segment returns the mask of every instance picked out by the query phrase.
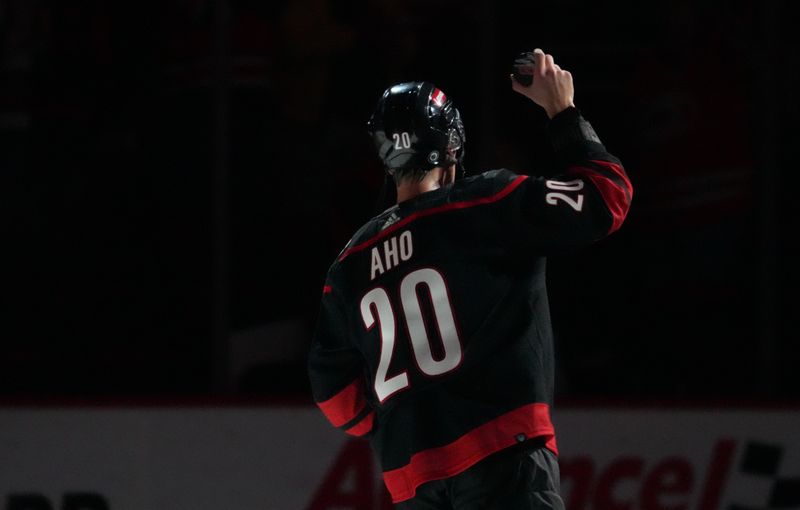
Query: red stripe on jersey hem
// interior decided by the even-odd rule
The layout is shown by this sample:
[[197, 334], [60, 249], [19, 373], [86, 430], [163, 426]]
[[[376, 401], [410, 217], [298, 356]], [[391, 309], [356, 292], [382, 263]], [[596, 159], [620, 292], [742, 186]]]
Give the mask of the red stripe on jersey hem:
[[550, 417], [549, 406], [543, 403], [536, 403], [523, 406], [498, 417], [474, 429], [450, 444], [440, 447], [430, 449], [414, 454], [406, 466], [383, 473], [384, 482], [395, 504], [415, 497], [417, 486], [426, 482], [450, 477], [459, 474], [491, 454], [517, 444], [517, 436], [522, 433], [529, 439], [543, 437], [547, 439], [546, 447], [557, 454], [554, 430]]
[[375, 416], [375, 412], [373, 410], [362, 419], [359, 423], [348, 429], [344, 432], [353, 436], [360, 437], [368, 433], [372, 430]]
[[366, 404], [366, 400], [363, 394], [363, 383], [360, 378], [355, 380], [338, 393], [331, 398], [325, 401], [316, 403], [334, 427], [340, 427], [354, 419], [357, 415], [363, 411]]
[[378, 233], [370, 239], [348, 249], [341, 254], [338, 260], [341, 261], [351, 254], [363, 250], [393, 232], [420, 218], [452, 210], [463, 209], [495, 202], [502, 199], [516, 189], [528, 176], [522, 175], [516, 178], [504, 188], [500, 191], [493, 195], [486, 197], [447, 204], [421, 211], [416, 212]]
[[591, 170], [591, 168], [581, 167], [575, 167], [570, 170], [576, 171], [590, 180], [600, 192], [608, 210], [612, 215], [612, 225], [607, 234], [612, 233], [620, 228], [628, 212], [633, 192], [632, 184], [623, 170], [620, 165], [606, 161], [596, 160], [591, 160], [592, 163], [603, 167], [611, 171], [624, 182], [624, 188], [615, 182], [610, 178]]

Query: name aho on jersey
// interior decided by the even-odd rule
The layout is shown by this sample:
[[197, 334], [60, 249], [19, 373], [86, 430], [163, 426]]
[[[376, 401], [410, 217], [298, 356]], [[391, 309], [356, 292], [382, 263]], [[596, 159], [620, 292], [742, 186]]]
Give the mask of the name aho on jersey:
[[370, 280], [397, 266], [402, 262], [408, 261], [413, 254], [413, 245], [411, 231], [404, 231], [398, 236], [393, 236], [372, 248], [371, 253], [371, 259]]

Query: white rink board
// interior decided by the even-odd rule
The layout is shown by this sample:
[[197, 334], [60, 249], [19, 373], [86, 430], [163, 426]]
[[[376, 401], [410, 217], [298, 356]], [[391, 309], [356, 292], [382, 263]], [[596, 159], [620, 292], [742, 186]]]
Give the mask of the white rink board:
[[101, 409], [74, 409], [29, 411], [0, 410], [0, 495], [24, 492], [44, 493], [55, 503], [67, 492], [85, 491], [103, 494], [113, 510], [291, 509], [304, 508], [311, 490], [318, 484], [344, 440], [314, 408], [257, 409], [186, 409], [174, 410], [141, 408], [129, 410]]
[[[48, 501], [49, 508], [69, 510], [268, 510], [381, 509], [378, 472], [368, 455], [345, 455], [339, 466], [348, 473], [338, 478], [332, 468], [349, 441], [343, 433], [331, 428], [316, 409], [298, 407], [208, 408], [67, 408], [38, 409], [0, 408], [0, 510], [10, 510], [11, 501], [26, 497]], [[766, 508], [779, 483], [791, 488], [794, 479], [800, 484], [800, 410], [585, 410], [558, 408], [554, 414], [564, 475], [563, 491], [569, 510], [701, 510], [728, 509], [730, 504]], [[64, 495], [78, 493], [93, 494], [104, 502], [105, 507], [72, 509], [64, 507]], [[348, 493], [364, 495], [364, 473], [368, 473], [376, 504], [365, 504], [363, 497], [348, 497]], [[752, 473], [753, 458], [771, 470], [770, 475]], [[324, 500], [331, 491], [343, 496], [338, 507]], [[742, 470], [747, 456], [751, 466]], [[326, 490], [319, 490], [327, 478]]]

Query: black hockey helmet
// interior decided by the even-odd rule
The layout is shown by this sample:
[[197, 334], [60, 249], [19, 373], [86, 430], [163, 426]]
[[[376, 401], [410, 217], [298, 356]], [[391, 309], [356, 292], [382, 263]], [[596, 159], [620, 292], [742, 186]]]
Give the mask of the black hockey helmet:
[[391, 174], [400, 169], [412, 169], [429, 170], [435, 167], [457, 164], [463, 174], [462, 160], [464, 155], [465, 134], [459, 111], [440, 89], [428, 82], [408, 82], [395, 85], [385, 91], [368, 123], [368, 130], [387, 172]]

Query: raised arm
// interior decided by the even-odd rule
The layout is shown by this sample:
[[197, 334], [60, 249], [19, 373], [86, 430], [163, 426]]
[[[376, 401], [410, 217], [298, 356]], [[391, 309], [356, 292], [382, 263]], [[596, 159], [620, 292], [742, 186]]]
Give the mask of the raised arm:
[[619, 159], [608, 153], [592, 127], [582, 116], [574, 104], [574, 88], [571, 74], [557, 65], [552, 57], [538, 49], [527, 55], [528, 63], [518, 61], [517, 70], [533, 76], [532, 84], [525, 86], [512, 76], [512, 88], [546, 110], [550, 120], [548, 133], [561, 169], [553, 179], [529, 178], [520, 187], [516, 197], [517, 211], [533, 229], [529, 241], [545, 252], [587, 244], [597, 240], [619, 229], [628, 213], [633, 193], [632, 185]]

